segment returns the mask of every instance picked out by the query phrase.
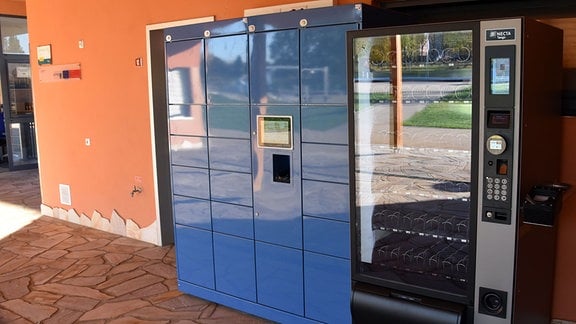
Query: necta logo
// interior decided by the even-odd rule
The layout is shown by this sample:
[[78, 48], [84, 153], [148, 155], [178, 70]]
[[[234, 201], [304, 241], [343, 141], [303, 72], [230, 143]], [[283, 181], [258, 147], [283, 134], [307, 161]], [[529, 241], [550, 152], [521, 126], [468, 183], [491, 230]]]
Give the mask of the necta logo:
[[512, 28], [510, 29], [487, 30], [486, 33], [486, 40], [488, 41], [501, 40], [514, 40], [515, 38], [515, 29]]

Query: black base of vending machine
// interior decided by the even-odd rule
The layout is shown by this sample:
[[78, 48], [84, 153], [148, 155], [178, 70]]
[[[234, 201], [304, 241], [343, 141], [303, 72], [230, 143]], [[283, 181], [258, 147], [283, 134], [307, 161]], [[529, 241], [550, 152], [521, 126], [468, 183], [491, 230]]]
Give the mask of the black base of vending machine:
[[466, 308], [462, 305], [431, 298], [408, 296], [401, 293], [388, 290], [374, 290], [373, 287], [357, 284], [353, 290], [352, 301], [352, 316], [355, 323], [370, 324], [395, 323], [410, 324], [458, 324], [465, 323], [466, 313]]

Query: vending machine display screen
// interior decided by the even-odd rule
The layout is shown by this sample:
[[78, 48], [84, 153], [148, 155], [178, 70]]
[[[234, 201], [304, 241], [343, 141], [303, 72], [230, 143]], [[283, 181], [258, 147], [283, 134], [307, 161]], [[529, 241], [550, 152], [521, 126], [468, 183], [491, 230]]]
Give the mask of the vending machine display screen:
[[511, 115], [509, 111], [489, 111], [487, 112], [488, 118], [487, 128], [496, 128], [509, 129], [511, 124]]
[[491, 74], [490, 93], [493, 95], [510, 95], [510, 64], [511, 66], [510, 58], [506, 57], [501, 58], [491, 58]]

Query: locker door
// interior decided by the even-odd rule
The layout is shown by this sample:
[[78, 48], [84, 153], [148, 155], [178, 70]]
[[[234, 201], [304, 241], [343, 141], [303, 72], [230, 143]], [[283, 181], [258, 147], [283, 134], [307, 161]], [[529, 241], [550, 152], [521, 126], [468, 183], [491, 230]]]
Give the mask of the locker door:
[[256, 240], [297, 248], [302, 248], [301, 168], [300, 135], [300, 115], [299, 34], [297, 28], [287, 30], [256, 33], [250, 35], [250, 92], [251, 102], [253, 187], [255, 234]]
[[258, 302], [262, 304], [295, 314], [304, 315], [304, 286], [302, 270], [303, 268], [303, 258], [301, 250], [283, 247], [260, 242], [256, 242], [256, 252], [257, 282]]
[[[300, 133], [299, 129], [300, 117], [298, 106], [272, 106], [268, 107], [253, 107], [254, 138], [253, 143], [253, 175], [255, 240], [277, 244], [294, 248], [302, 248], [301, 166], [300, 141]], [[277, 147], [272, 147], [278, 143], [282, 142], [289, 137], [293, 148]]]

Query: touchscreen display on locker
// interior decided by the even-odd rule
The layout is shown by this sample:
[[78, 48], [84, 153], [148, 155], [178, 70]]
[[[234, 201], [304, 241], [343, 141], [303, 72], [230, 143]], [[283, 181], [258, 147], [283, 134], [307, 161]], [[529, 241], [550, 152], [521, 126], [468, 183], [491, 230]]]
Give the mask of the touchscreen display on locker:
[[292, 138], [293, 138], [292, 131], [292, 116], [257, 116], [258, 147], [262, 148], [266, 147], [270, 148], [285, 149], [293, 149]]

